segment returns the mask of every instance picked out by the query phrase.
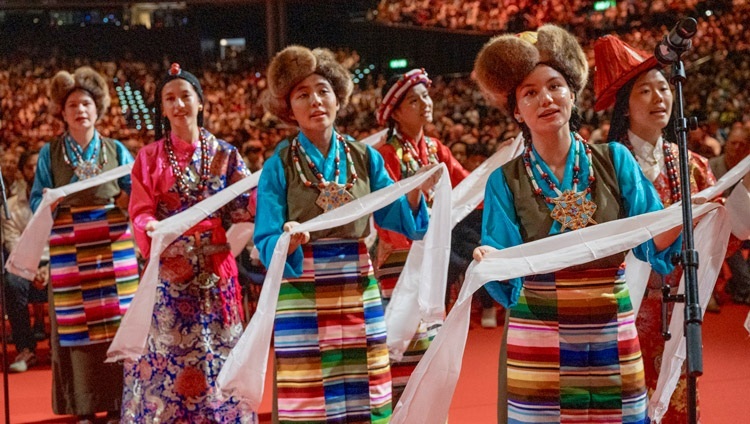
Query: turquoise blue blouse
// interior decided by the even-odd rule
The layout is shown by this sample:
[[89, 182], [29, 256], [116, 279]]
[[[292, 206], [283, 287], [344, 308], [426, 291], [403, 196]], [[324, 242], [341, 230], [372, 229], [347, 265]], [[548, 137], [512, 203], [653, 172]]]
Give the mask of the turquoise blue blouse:
[[[50, 149], [50, 143], [46, 143], [40, 150], [35, 177], [30, 196], [30, 206], [35, 212], [41, 202], [43, 194], [43, 189], [54, 187], [51, 162]], [[116, 140], [114, 140], [117, 152], [118, 166], [132, 163], [134, 159], [130, 152], [123, 144]], [[95, 131], [93, 138], [84, 151], [83, 156], [83, 160], [90, 160], [95, 152], [101, 151], [101, 139], [98, 131]], [[118, 184], [121, 189], [127, 193], [130, 193], [131, 185], [130, 175], [129, 174], [118, 179]], [[68, 157], [73, 158], [75, 154], [67, 143], [65, 143]], [[73, 183], [78, 181], [78, 177], [74, 174], [70, 182]]]
[[[501, 249], [518, 245], [523, 243], [514, 204], [514, 200], [501, 169], [497, 169], [491, 175], [486, 186], [485, 193], [482, 234], [482, 244]], [[609, 145], [625, 211], [629, 217], [663, 209], [662, 203], [653, 185], [643, 174], [639, 166], [627, 148], [618, 143], [611, 142]], [[651, 239], [633, 249], [635, 256], [641, 260], [648, 261], [656, 272], [664, 275], [670, 273], [673, 268], [671, 257], [681, 248], [681, 236], [672, 245], [659, 253]], [[505, 307], [512, 307], [517, 303], [523, 281], [519, 278], [502, 283], [495, 281], [484, 285], [492, 297]], [[537, 159], [542, 169], [558, 187], [561, 191], [570, 190], [573, 186], [572, 178], [575, 159], [575, 139], [568, 153], [563, 181], [559, 181], [548, 166], [534, 150]], [[579, 181], [587, 182], [589, 175], [588, 161], [583, 147], [579, 151]], [[556, 193], [549, 188], [545, 182], [539, 184], [545, 196], [556, 197]], [[561, 224], [555, 221], [549, 231], [549, 236], [560, 233]], [[532, 168], [536, 181], [543, 181], [537, 169]], [[585, 189], [587, 185], [579, 186], [578, 191]], [[551, 211], [553, 206], [549, 205]]]
[[[278, 153], [286, 144], [280, 144], [273, 155], [264, 164], [257, 192], [257, 211], [255, 224], [254, 242], [260, 253], [260, 258], [264, 265], [269, 266], [277, 240], [283, 232], [282, 228], [288, 217], [287, 200], [287, 182], [282, 162]], [[395, 202], [373, 213], [376, 224], [380, 226], [400, 233], [414, 240], [422, 239], [427, 229], [429, 218], [426, 204], [422, 198], [417, 214], [413, 212], [404, 195]], [[335, 174], [335, 151], [340, 154], [338, 183], [345, 184], [349, 174], [345, 152], [341, 149], [329, 149], [328, 155], [324, 158], [321, 152], [301, 131], [298, 135], [299, 141], [315, 165], [323, 174], [326, 180], [333, 181]], [[367, 150], [370, 160], [368, 172], [371, 192], [390, 186], [394, 183], [386, 171], [383, 158], [376, 150], [368, 146]], [[302, 270], [303, 253], [301, 246], [287, 257], [284, 274], [286, 278], [300, 277]], [[337, 139], [334, 131], [331, 143]]]

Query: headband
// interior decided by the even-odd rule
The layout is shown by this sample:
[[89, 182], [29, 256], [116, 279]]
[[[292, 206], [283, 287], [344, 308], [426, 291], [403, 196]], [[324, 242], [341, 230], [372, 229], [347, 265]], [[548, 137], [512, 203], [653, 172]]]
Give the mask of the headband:
[[377, 120], [380, 126], [385, 126], [395, 107], [403, 98], [408, 91], [413, 87], [419, 84], [423, 84], [427, 87], [431, 86], [432, 81], [428, 78], [428, 74], [422, 69], [413, 69], [402, 76], [388, 91], [384, 96], [377, 112]]

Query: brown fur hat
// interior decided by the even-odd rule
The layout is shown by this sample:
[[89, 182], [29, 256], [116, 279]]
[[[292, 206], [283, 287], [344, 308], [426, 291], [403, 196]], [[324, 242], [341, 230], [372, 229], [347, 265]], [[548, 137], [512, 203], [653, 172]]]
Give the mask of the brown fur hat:
[[491, 95], [496, 105], [508, 112], [508, 97], [535, 68], [538, 64], [545, 64], [555, 69], [563, 75], [573, 91], [579, 96], [588, 79], [588, 64], [585, 54], [575, 37], [562, 28], [548, 24], [542, 26], [535, 32], [526, 32], [515, 35], [506, 34], [495, 37], [485, 44], [476, 58], [473, 75], [483, 90]]
[[110, 104], [109, 88], [104, 78], [96, 71], [89, 67], [86, 66], [77, 68], [72, 75], [66, 71], [61, 71], [56, 74], [51, 81], [50, 88], [50, 111], [58, 118], [62, 119], [62, 111], [69, 95], [76, 90], [83, 90], [91, 96], [96, 106], [98, 117], [100, 119], [104, 116]]
[[289, 124], [296, 125], [289, 103], [289, 96], [296, 85], [312, 74], [317, 74], [322, 76], [330, 82], [341, 108], [347, 105], [353, 86], [351, 75], [345, 67], [336, 61], [332, 52], [327, 49], [318, 48], [311, 50], [305, 47], [293, 45], [286, 48], [277, 54], [271, 62], [267, 70], [268, 89], [264, 93], [262, 101], [267, 110]]

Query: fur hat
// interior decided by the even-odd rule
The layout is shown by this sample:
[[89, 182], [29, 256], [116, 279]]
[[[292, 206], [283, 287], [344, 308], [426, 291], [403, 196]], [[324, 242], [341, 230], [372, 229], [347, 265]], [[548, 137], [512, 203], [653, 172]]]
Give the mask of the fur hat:
[[49, 107], [52, 114], [58, 118], [62, 119], [62, 112], [68, 97], [74, 90], [82, 90], [88, 93], [95, 103], [98, 115], [97, 119], [101, 119], [106, 112], [110, 104], [110, 100], [109, 89], [105, 79], [96, 71], [89, 67], [86, 66], [77, 68], [72, 75], [66, 71], [60, 71], [52, 78], [50, 86], [50, 94], [51, 102]]
[[327, 49], [318, 48], [311, 50], [305, 47], [293, 45], [286, 48], [277, 54], [271, 62], [267, 70], [268, 89], [263, 96], [263, 103], [267, 110], [278, 117], [286, 123], [296, 125], [289, 103], [289, 96], [296, 85], [312, 74], [317, 74], [322, 76], [330, 82], [341, 108], [347, 104], [353, 88], [352, 76], [345, 67], [336, 61], [332, 52]]
[[637, 77], [644, 72], [660, 66], [654, 55], [649, 55], [631, 46], [614, 36], [606, 35], [595, 42], [594, 47], [596, 70], [594, 77], [594, 86], [596, 101], [594, 110], [599, 111], [606, 109], [615, 103], [617, 92], [631, 80]]
[[508, 97], [539, 64], [546, 64], [562, 74], [575, 93], [579, 95], [587, 83], [588, 75], [588, 64], [587, 59], [580, 45], [573, 35], [559, 27], [547, 24], [542, 26], [535, 32], [526, 32], [514, 35], [506, 34], [494, 37], [484, 45], [476, 58], [473, 75], [482, 88], [495, 97], [496, 105], [508, 112]]

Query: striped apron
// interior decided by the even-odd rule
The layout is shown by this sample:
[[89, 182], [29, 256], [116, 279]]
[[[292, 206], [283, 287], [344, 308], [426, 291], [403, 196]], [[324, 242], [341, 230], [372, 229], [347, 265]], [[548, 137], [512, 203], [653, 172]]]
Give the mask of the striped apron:
[[384, 314], [377, 282], [373, 276], [367, 248], [362, 240], [324, 239], [303, 245], [304, 258], [302, 277], [282, 280], [276, 315], [274, 337], [277, 373], [279, 423], [387, 423], [391, 415], [391, 378], [386, 341]]
[[561, 271], [556, 273], [527, 277], [518, 304], [510, 310], [507, 330], [507, 373], [506, 387], [508, 423], [647, 423], [647, 402], [642, 359], [628, 290], [624, 280], [624, 266], [619, 268], [593, 269], [582, 271]]
[[127, 310], [138, 286], [138, 266], [127, 218], [122, 211], [113, 205], [97, 206], [62, 206], [58, 208], [50, 237], [50, 280], [53, 292], [53, 300], [60, 342], [61, 346], [80, 346], [111, 341], [117, 331], [121, 319]]
[[[393, 406], [397, 404], [412, 374], [441, 327], [443, 323], [433, 323], [429, 325], [421, 321], [419, 327], [403, 355], [402, 360], [398, 362], [392, 361], [391, 365]], [[386, 308], [404, 266], [409, 250], [405, 249], [396, 249], [390, 253], [378, 269], [376, 273], [382, 295], [384, 309]]]

